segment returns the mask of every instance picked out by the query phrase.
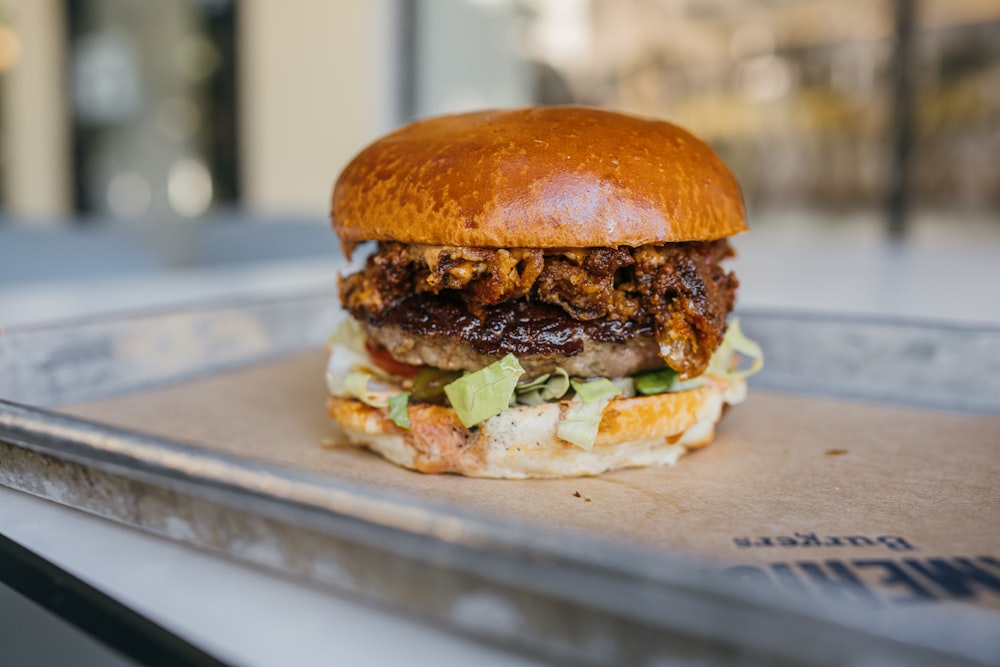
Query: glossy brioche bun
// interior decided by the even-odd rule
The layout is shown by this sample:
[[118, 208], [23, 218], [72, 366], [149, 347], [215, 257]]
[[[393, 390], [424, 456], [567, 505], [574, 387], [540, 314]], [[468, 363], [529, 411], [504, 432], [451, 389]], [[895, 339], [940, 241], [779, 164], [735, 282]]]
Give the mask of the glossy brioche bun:
[[331, 217], [346, 253], [357, 243], [372, 240], [439, 245], [513, 248], [638, 246], [646, 244], [719, 239], [746, 230], [744, 205], [738, 183], [718, 155], [704, 142], [671, 123], [599, 109], [576, 107], [533, 107], [513, 110], [493, 110], [438, 117], [411, 123], [368, 146], [341, 173], [333, 192]]
[[710, 378], [702, 387], [682, 392], [612, 400], [605, 409], [594, 447], [588, 451], [556, 437], [558, 423], [568, 406], [567, 402], [547, 403], [536, 406], [515, 406], [469, 430], [463, 426], [452, 409], [432, 404], [411, 404], [408, 409], [411, 429], [398, 428], [387, 416], [387, 409], [371, 407], [353, 398], [329, 397], [327, 410], [341, 437], [349, 444], [370, 449], [398, 465], [426, 473], [456, 473], [468, 476], [497, 478], [568, 477], [592, 475], [619, 468], [672, 464], [688, 450], [706, 445], [713, 439], [715, 426], [721, 416], [725, 403], [739, 403], [745, 395], [744, 382]]

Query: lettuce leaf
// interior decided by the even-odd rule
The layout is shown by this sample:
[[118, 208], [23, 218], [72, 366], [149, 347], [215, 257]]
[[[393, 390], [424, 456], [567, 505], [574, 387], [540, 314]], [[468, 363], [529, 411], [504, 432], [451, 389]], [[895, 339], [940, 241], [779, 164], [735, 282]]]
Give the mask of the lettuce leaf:
[[351, 318], [346, 318], [328, 339], [329, 356], [325, 375], [329, 393], [334, 396], [355, 395], [346, 388], [345, 383], [352, 372], [363, 372], [373, 375], [381, 375], [379, 369], [372, 361], [365, 347], [365, 336], [361, 325]]
[[622, 393], [622, 389], [606, 378], [602, 377], [598, 377], [590, 380], [583, 381], [571, 380], [571, 386], [584, 404], [588, 404], [601, 399], [605, 398], [609, 399]]
[[397, 425], [408, 430], [411, 426], [407, 410], [409, 393], [402, 391], [372, 364], [364, 347], [362, 334], [359, 344], [351, 325], [339, 329], [330, 339], [331, 354], [328, 362], [326, 376], [328, 388], [333, 396], [351, 396], [372, 407], [379, 408], [388, 408], [388, 416]]
[[405, 429], [410, 429], [412, 425], [408, 413], [408, 405], [410, 394], [409, 392], [402, 392], [391, 396], [387, 399], [388, 407], [388, 417], [398, 426]]
[[358, 399], [369, 406], [380, 408], [387, 406], [389, 395], [394, 392], [371, 388], [372, 374], [362, 370], [356, 369], [349, 372], [343, 380], [343, 386], [345, 393]]
[[[518, 380], [524, 371], [515, 356], [508, 355], [485, 368], [462, 376], [444, 387], [444, 392], [463, 425], [470, 427], [499, 414], [514, 404], [536, 405], [562, 399], [571, 388], [576, 394], [558, 427], [557, 436], [590, 451], [596, 438], [604, 409], [609, 401], [616, 396], [646, 395], [691, 389], [704, 384], [704, 376], [679, 382], [673, 369], [665, 369], [628, 378], [596, 378], [588, 381], [571, 380], [563, 368], [518, 386]], [[373, 407], [388, 408], [389, 418], [401, 428], [410, 428], [408, 406], [411, 396], [372, 361], [365, 346], [365, 334], [360, 324], [347, 317], [329, 339], [330, 356], [326, 371], [326, 379], [330, 394], [338, 396], [352, 396]], [[743, 380], [763, 368], [763, 353], [760, 346], [743, 333], [738, 318], [733, 318], [719, 347], [713, 355], [704, 374]], [[750, 366], [739, 367], [740, 356], [750, 359]]]
[[580, 401], [572, 403], [557, 428], [557, 436], [587, 451], [591, 450], [597, 436], [604, 409], [612, 398], [622, 394], [622, 389], [606, 378], [599, 378], [585, 382], [570, 381]]
[[531, 406], [556, 400], [565, 395], [570, 390], [570, 380], [566, 371], [561, 368], [557, 367], [555, 373], [543, 375], [527, 383], [518, 385], [515, 391], [515, 398], [517, 403]]
[[445, 386], [444, 390], [452, 406], [463, 425], [468, 428], [499, 414], [508, 408], [519, 378], [525, 372], [514, 355], [509, 354], [501, 359], [478, 371], [467, 374]]

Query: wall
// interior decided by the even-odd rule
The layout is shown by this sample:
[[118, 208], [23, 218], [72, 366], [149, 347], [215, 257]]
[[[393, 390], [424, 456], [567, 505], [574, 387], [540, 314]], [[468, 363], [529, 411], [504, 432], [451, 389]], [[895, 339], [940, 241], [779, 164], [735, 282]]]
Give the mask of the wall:
[[5, 52], [11, 57], [11, 68], [0, 75], [2, 86], [0, 113], [3, 122], [2, 187], [4, 208], [29, 223], [42, 223], [68, 213], [71, 207], [70, 180], [70, 141], [67, 111], [66, 79], [64, 70], [65, 46], [63, 7], [61, 0], [18, 0], [7, 4], [7, 20], [14, 32], [6, 34]]
[[397, 4], [390, 0], [339, 0], [333, 3], [308, 0], [247, 0], [239, 5], [240, 128], [243, 202], [248, 207], [262, 212], [327, 213], [332, 184], [339, 170], [364, 145], [396, 124], [395, 72]]

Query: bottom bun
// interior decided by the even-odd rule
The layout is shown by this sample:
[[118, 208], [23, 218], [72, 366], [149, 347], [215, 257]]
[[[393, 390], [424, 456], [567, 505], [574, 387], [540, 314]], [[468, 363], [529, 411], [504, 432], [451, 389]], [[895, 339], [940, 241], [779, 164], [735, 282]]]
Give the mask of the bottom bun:
[[505, 478], [543, 478], [588, 476], [619, 468], [674, 464], [689, 450], [711, 443], [725, 404], [741, 403], [745, 395], [745, 382], [711, 378], [700, 387], [680, 392], [611, 400], [605, 408], [596, 441], [590, 451], [556, 437], [559, 421], [569, 407], [568, 401], [530, 406], [516, 406], [471, 428], [464, 428], [453, 410], [439, 405], [413, 404], [408, 407], [411, 429], [400, 428], [389, 419], [385, 408], [373, 408], [353, 398], [329, 397], [328, 411], [342, 439], [352, 445], [369, 449], [399, 465], [425, 473], [455, 473], [476, 477]]

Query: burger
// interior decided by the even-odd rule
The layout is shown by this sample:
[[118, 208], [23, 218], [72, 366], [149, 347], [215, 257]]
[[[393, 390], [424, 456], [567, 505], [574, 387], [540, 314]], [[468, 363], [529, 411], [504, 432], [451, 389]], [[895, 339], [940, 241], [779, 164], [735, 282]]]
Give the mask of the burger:
[[710, 443], [725, 406], [743, 401], [747, 376], [761, 367], [760, 348], [744, 336], [731, 314], [739, 281], [724, 265], [734, 253], [727, 238], [746, 230], [745, 209], [738, 183], [717, 154], [703, 141], [671, 123], [585, 107], [536, 107], [449, 115], [416, 121], [374, 142], [349, 162], [334, 185], [331, 218], [345, 255], [350, 259], [361, 243], [372, 247], [360, 270], [339, 278], [340, 299], [348, 315], [330, 341], [328, 412], [341, 441], [371, 450], [395, 463], [421, 472], [509, 478], [582, 476], [625, 467], [673, 464], [687, 451]]

